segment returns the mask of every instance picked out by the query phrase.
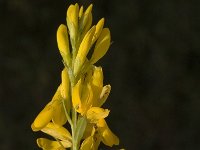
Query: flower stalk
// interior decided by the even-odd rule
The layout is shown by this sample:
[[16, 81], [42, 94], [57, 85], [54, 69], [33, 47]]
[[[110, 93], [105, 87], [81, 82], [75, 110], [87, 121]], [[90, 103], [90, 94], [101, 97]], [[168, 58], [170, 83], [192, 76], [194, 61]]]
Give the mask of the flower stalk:
[[[31, 127], [33, 131], [41, 131], [53, 137], [56, 141], [49, 140], [45, 138], [41, 138], [37, 139], [38, 146], [44, 150], [64, 150], [68, 149], [73, 150], [97, 150], [101, 142], [108, 146], [119, 145], [119, 138], [110, 130], [105, 120], [110, 111], [107, 109], [102, 108], [102, 106], [106, 100], [112, 87], [108, 85], [103, 86], [103, 69], [94, 65], [95, 63], [105, 55], [110, 46], [111, 37], [109, 28], [104, 28], [104, 17], [97, 24], [92, 26], [92, 4], [84, 11], [83, 6], [79, 7], [79, 4], [69, 6], [66, 17], [67, 25], [61, 24], [57, 31], [57, 41], [59, 50], [63, 60], [64, 68], [61, 74], [61, 83], [58, 88], [52, 99], [38, 115], [32, 124]], [[71, 133], [65, 128], [68, 122], [71, 128]], [[88, 57], [88, 51], [93, 51], [91, 58]], [[91, 50], [92, 46], [95, 49]]]

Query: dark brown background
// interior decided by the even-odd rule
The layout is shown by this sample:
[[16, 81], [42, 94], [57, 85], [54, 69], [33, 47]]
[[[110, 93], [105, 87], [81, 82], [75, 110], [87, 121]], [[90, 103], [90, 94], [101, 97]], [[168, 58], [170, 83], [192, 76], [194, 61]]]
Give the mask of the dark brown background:
[[[112, 86], [112, 92], [105, 107], [111, 109], [111, 113], [107, 120], [110, 127], [121, 139], [121, 143], [120, 147], [124, 147], [128, 150], [200, 150], [200, 144], [200, 37], [200, 32], [199, 28], [200, 24], [200, 1], [194, 0], [169, 0], [165, 1], [149, 0], [93, 0], [94, 4], [94, 24], [102, 17], [106, 17], [106, 26], [111, 29], [113, 43], [108, 53], [97, 65], [103, 66], [106, 84], [110, 83]], [[29, 150], [38, 149], [34, 140], [42, 134], [32, 132], [30, 126], [35, 117], [38, 113], [51, 98], [60, 82], [60, 73], [63, 67], [56, 43], [56, 32], [57, 28], [61, 23], [65, 23], [65, 18], [66, 10], [70, 3], [75, 3], [75, 1], [69, 0], [0, 0], [0, 150]], [[87, 0], [78, 1], [86, 7], [91, 1]], [[103, 147], [102, 150], [107, 150], [107, 147]]]

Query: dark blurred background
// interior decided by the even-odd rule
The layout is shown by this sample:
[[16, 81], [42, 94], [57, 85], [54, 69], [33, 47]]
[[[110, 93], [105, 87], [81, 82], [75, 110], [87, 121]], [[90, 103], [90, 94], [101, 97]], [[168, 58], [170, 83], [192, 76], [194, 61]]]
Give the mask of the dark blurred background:
[[[92, 2], [94, 3], [93, 15], [95, 25], [101, 17], [106, 17], [106, 26], [111, 29], [113, 43], [106, 56], [96, 64], [103, 66], [105, 79], [105, 84], [111, 83], [112, 87], [112, 91], [107, 102], [104, 107], [112, 110], [107, 120], [110, 127], [120, 138], [120, 145], [118, 148], [125, 148], [129, 150], [200, 150], [200, 35], [200, 1], [194, 0], [169, 0], [165, 1], [151, 0], [97, 0], [93, 1], [89, 0], [80, 0], [78, 2], [86, 7]], [[59, 25], [65, 22], [66, 11], [69, 4], [77, 2], [72, 0], [0, 0], [0, 150], [28, 150], [39, 149], [36, 144], [35, 139], [44, 134], [32, 133], [30, 126], [35, 117], [51, 98], [60, 82], [60, 73], [63, 67], [56, 43], [56, 32]], [[103, 150], [108, 150], [108, 147], [102, 147]]]

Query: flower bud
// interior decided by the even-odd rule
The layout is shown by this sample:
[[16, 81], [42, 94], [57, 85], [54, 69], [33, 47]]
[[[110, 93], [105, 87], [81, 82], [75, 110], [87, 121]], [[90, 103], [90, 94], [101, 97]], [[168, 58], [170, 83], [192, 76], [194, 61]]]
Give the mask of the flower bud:
[[79, 72], [82, 66], [85, 61], [87, 55], [91, 46], [92, 39], [94, 35], [96, 28], [94, 25], [87, 33], [83, 39], [80, 45], [77, 55], [75, 59], [74, 66], [74, 75], [76, 76]]
[[73, 45], [75, 41], [76, 41], [78, 29], [78, 23], [79, 11], [79, 7], [77, 3], [74, 5], [70, 5], [67, 11], [67, 16], [66, 21], [67, 19], [67, 25], [69, 29], [69, 31], [70, 37], [73, 42]]
[[57, 40], [58, 48], [63, 59], [67, 64], [68, 66], [70, 63], [70, 56], [69, 43], [68, 36], [67, 27], [65, 25], [61, 24], [58, 29], [57, 32]]
[[109, 29], [108, 28], [104, 28], [101, 33], [96, 43], [94, 51], [90, 60], [90, 63], [93, 64], [95, 63], [106, 54], [107, 50], [109, 49], [110, 43], [111, 38]]

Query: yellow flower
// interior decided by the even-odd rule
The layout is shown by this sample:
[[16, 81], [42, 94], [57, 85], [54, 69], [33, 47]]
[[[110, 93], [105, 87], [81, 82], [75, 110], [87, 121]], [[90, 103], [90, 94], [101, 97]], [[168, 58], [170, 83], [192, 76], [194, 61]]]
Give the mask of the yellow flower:
[[81, 147], [83, 148], [80, 150], [90, 150], [86, 148], [90, 147], [88, 146], [92, 147], [93, 150], [97, 150], [100, 143], [101, 142], [102, 142], [106, 145], [112, 147], [114, 145], [119, 145], [119, 140], [117, 136], [110, 130], [105, 120], [100, 118], [98, 122], [94, 124], [90, 124], [88, 130], [86, 127], [87, 134], [92, 133], [89, 135], [85, 135], [85, 139], [82, 144]]
[[31, 126], [33, 131], [38, 131], [45, 127], [51, 120], [56, 124], [61, 126], [65, 124], [67, 121], [66, 114], [65, 116], [65, 111], [63, 107], [63, 100], [66, 104], [66, 108], [68, 112], [70, 111], [71, 107], [69, 96], [70, 95], [66, 93], [69, 93], [69, 79], [68, 74], [66, 69], [67, 68], [63, 69], [61, 77], [62, 78], [62, 82], [60, 86], [58, 88], [52, 99], [38, 115], [34, 121]]
[[37, 139], [37, 143], [39, 147], [45, 150], [53, 150], [57, 149], [61, 150], [59, 149], [65, 150], [65, 148], [68, 148], [72, 146], [71, 137], [71, 135], [68, 130], [63, 127], [58, 126], [52, 123], [49, 123], [46, 127], [42, 129], [43, 132], [48, 134], [55, 138], [58, 141], [55, 141], [49, 140], [45, 138], [41, 138]]
[[55, 124], [51, 122], [49, 122], [45, 127], [41, 129], [41, 131], [49, 135], [50, 135], [56, 139], [58, 140], [56, 141], [52, 141], [45, 138], [41, 138], [37, 139], [37, 142], [38, 146], [45, 150], [49, 150], [62, 149], [66, 148], [71, 147], [72, 143], [71, 139], [72, 141], [71, 135], [68, 130], [61, 126]]
[[[60, 87], [59, 87], [56, 92], [52, 99], [53, 100], [49, 102], [45, 107], [38, 115], [34, 121], [31, 126], [33, 131], [38, 131], [45, 127], [51, 120], [57, 116], [57, 114], [60, 116], [59, 113], [54, 113], [56, 112], [54, 111], [60, 110], [56, 108], [59, 107], [60, 95]], [[60, 121], [60, 120], [58, 121], [59, 123]], [[62, 118], [62, 117], [58, 117], [61, 118]], [[55, 121], [57, 122], [57, 120]]]
[[[103, 99], [102, 96], [106, 93], [102, 94], [103, 84], [103, 75], [102, 68], [100, 67], [91, 67], [89, 71], [88, 69], [88, 72], [86, 72], [74, 87], [73, 89], [72, 96], [72, 100], [73, 106], [76, 110], [78, 112], [82, 114], [83, 115], [92, 107], [100, 107], [102, 103], [103, 105], [102, 99], [104, 102], [106, 97], [105, 95]], [[109, 94], [108, 91], [106, 94]]]
[[97, 124], [98, 130], [99, 138], [101, 138], [102, 142], [106, 145], [112, 147], [114, 145], [119, 145], [119, 140], [117, 136], [111, 131], [107, 125], [106, 121], [104, 119], [100, 119]]
[[52, 102], [48, 103], [45, 107], [38, 115], [32, 124], [31, 127], [33, 131], [38, 131], [45, 127], [50, 121], [52, 118], [54, 109], [52, 107]]

